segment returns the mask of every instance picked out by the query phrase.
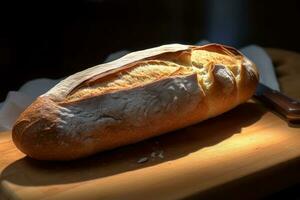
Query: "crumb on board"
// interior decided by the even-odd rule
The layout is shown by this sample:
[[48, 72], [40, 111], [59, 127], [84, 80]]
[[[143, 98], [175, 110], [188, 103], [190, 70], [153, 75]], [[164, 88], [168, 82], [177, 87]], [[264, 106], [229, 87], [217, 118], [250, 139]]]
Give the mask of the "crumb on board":
[[137, 162], [138, 163], [143, 163], [148, 161], [149, 160], [148, 157], [144, 157], [140, 158]]
[[157, 152], [152, 152], [151, 155], [152, 159], [153, 158], [157, 156]]
[[162, 158], [164, 158], [163, 152], [164, 154], [163, 150], [159, 150], [161, 151], [156, 151], [152, 152], [150, 156], [153, 158], [157, 157]]
[[[153, 151], [150, 155], [151, 160], [153, 160], [158, 157], [161, 159], [165, 158], [164, 157], [164, 153], [163, 155], [164, 151], [162, 150], [158, 150], [160, 151]], [[141, 158], [137, 160], [137, 163], [142, 164], [140, 163], [144, 163], [150, 160], [149, 159], [148, 157], [141, 157]]]
[[158, 154], [158, 158], [159, 156], [162, 160], [164, 158], [163, 151], [159, 151], [161, 152]]

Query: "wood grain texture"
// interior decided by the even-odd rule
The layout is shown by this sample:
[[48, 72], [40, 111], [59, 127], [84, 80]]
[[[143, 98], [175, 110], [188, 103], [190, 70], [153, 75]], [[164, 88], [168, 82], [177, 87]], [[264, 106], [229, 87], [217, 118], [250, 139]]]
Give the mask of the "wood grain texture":
[[[43, 162], [30, 159], [16, 149], [12, 142], [10, 133], [0, 133], [0, 146], [1, 198], [6, 199], [168, 199], [210, 197], [252, 198], [260, 197], [268, 194], [272, 191], [280, 189], [300, 179], [298, 171], [300, 152], [300, 129], [295, 127], [289, 127], [287, 123], [252, 100], [220, 116], [195, 125], [161, 136], [132, 145], [101, 153], [88, 158], [69, 162]], [[164, 158], [149, 156], [154, 151], [163, 151]], [[149, 157], [148, 161], [144, 163], [136, 163], [142, 157]]]

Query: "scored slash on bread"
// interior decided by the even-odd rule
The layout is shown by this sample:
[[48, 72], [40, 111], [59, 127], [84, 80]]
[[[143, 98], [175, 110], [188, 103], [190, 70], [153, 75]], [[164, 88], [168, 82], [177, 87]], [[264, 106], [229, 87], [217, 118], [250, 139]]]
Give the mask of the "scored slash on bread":
[[115, 61], [93, 67], [68, 77], [39, 98], [20, 115], [13, 128], [13, 140], [17, 147], [28, 156], [42, 160], [69, 160], [91, 155], [98, 152], [137, 142], [155, 136], [199, 122], [225, 112], [250, 98], [254, 92], [258, 81], [258, 73], [254, 64], [234, 48], [217, 44], [211, 44], [203, 46], [195, 46], [173, 44], [131, 53]]

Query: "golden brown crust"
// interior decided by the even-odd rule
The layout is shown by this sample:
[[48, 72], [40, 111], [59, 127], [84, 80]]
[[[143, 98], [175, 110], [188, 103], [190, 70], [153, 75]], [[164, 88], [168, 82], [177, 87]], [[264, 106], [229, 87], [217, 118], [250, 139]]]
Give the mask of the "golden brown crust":
[[[85, 96], [74, 99], [54, 100], [53, 95], [49, 96], [45, 95], [40, 97], [22, 113], [13, 128], [13, 139], [17, 147], [28, 156], [42, 160], [70, 160], [90, 155], [99, 152], [135, 142], [193, 124], [222, 113], [249, 99], [253, 93], [258, 82], [258, 74], [254, 65], [246, 58], [233, 48], [215, 44], [198, 47], [191, 46], [184, 50], [167, 52], [136, 61], [115, 69], [93, 76], [85, 81], [78, 84], [68, 95], [72, 95], [86, 87], [94, 87], [105, 81], [111, 82], [115, 79], [118, 72], [129, 70], [145, 62], [152, 66], [158, 61], [167, 65], [173, 64], [181, 68], [171, 75], [165, 75], [148, 83], [134, 85], [99, 93], [91, 93]], [[224, 58], [213, 58], [215, 62], [208, 62], [204, 71], [191, 70], [189, 66], [201, 64], [201, 59], [192, 63], [192, 53], [195, 49], [226, 55], [234, 61], [235, 56], [243, 61], [240, 66], [228, 67]], [[180, 69], [185, 72], [179, 73]], [[188, 67], [189, 71], [184, 68]]]

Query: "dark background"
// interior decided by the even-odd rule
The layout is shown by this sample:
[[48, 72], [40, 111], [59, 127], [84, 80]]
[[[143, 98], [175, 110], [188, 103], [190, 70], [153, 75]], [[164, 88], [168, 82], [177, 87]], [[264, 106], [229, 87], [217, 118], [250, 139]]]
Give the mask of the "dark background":
[[5, 99], [8, 90], [17, 90], [22, 84], [31, 79], [44, 77], [51, 78], [60, 78], [94, 65], [99, 64], [111, 53], [123, 49], [136, 50], [173, 42], [193, 44], [202, 39], [207, 39], [213, 42], [218, 42], [240, 47], [248, 44], [255, 43], [264, 46], [282, 48], [300, 52], [300, 30], [299, 26], [300, 12], [299, 1], [288, 0], [284, 1], [218, 0], [192, 0], [186, 1], [182, 0], [172, 1], [162, 0], [158, 1], [120, 0], [97, 0], [89, 1], [46, 1], [34, 2], [26, 1], [22, 3], [15, 1], [6, 1], [12, 3], [0, 3], [0, 66], [2, 75], [0, 81], [0, 102]]

